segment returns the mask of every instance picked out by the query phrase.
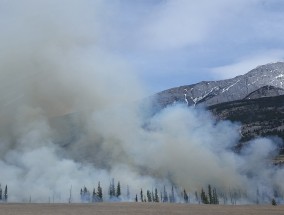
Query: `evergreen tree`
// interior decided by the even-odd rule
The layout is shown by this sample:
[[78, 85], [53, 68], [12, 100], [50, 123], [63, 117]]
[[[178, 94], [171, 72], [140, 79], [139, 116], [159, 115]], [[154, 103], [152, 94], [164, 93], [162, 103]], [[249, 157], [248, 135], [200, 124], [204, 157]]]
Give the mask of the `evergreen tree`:
[[197, 191], [195, 191], [195, 197], [196, 203], [197, 201], [200, 205], [200, 201], [199, 200]]
[[208, 194], [209, 200], [209, 204], [213, 204], [213, 198], [211, 186], [209, 183], [208, 188]]
[[109, 188], [109, 199], [112, 199], [113, 195], [112, 185], [110, 181]]
[[277, 204], [274, 198], [272, 200], [272, 205], [274, 206], [278, 205]]
[[4, 200], [7, 201], [8, 199], [8, 190], [7, 185], [6, 185], [4, 193]]
[[151, 193], [148, 189], [147, 192], [147, 198], [148, 202], [152, 202], [152, 198]]
[[96, 202], [97, 201], [97, 197], [96, 192], [94, 187], [92, 197], [92, 202]]
[[173, 203], [177, 200], [175, 200], [174, 187], [172, 186], [170, 198], [170, 202]]
[[209, 204], [208, 198], [205, 193], [202, 187], [201, 196], [200, 194], [201, 200], [201, 202], [204, 204]]
[[103, 196], [102, 189], [100, 185], [100, 182], [98, 182], [97, 195], [99, 201], [102, 202], [103, 200]]
[[183, 194], [185, 203], [188, 203], [189, 199], [188, 194], [187, 195], [185, 188]]
[[114, 182], [115, 184], [114, 179], [112, 179], [111, 183], [110, 181], [109, 192], [109, 198], [112, 199], [114, 197], [116, 197], [115, 186]]
[[120, 183], [118, 180], [116, 195], [116, 197], [119, 198], [121, 194], [121, 190]]
[[140, 199], [142, 203], [143, 201], [143, 192], [142, 187], [140, 193]]
[[219, 201], [217, 193], [216, 188], [213, 188], [213, 204], [219, 204]]
[[86, 202], [90, 202], [91, 201], [90, 194], [90, 193], [86, 187], [84, 187], [82, 191], [82, 188], [80, 193], [81, 195], [81, 201]]
[[2, 201], [2, 192], [1, 183], [0, 186], [0, 201]]
[[155, 190], [154, 202], [159, 202], [159, 200], [158, 191], [156, 187]]
[[81, 187], [80, 194], [81, 201], [83, 201], [83, 191]]
[[163, 198], [163, 202], [168, 202], [168, 196], [165, 185], [164, 187]]

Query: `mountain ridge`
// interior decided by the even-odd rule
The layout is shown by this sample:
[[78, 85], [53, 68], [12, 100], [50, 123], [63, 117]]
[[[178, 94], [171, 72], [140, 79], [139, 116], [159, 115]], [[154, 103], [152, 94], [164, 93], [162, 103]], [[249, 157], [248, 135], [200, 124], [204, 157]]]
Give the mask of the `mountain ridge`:
[[162, 91], [154, 95], [154, 99], [157, 105], [162, 108], [175, 102], [179, 102], [186, 103], [189, 105], [196, 105], [202, 103], [206, 106], [209, 106], [221, 103], [244, 99], [246, 97], [250, 94], [259, 89], [266, 86], [269, 86], [280, 89], [283, 89], [278, 91], [278, 95], [283, 95], [284, 93], [284, 62], [278, 62], [259, 66], [245, 74], [234, 77], [234, 78], [216, 81], [204, 81], [194, 84], [181, 86]]

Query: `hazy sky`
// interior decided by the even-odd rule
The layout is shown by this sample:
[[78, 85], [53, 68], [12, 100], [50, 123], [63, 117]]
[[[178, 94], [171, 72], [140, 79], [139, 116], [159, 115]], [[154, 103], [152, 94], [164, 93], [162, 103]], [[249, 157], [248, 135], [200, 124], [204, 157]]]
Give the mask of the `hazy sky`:
[[[144, 0], [86, 0], [82, 1], [70, 0], [51, 1], [45, 0], [38, 1], [34, 0], [21, 1], [7, 0], [0, 0], [0, 33], [6, 35], [8, 39], [15, 38], [13, 46], [23, 42], [28, 46], [29, 38], [43, 38], [41, 34], [48, 32], [46, 37], [64, 36], [67, 40], [58, 41], [57, 44], [68, 46], [68, 40], [85, 38], [79, 45], [85, 49], [91, 46], [91, 42], [96, 41], [95, 49], [111, 55], [110, 59], [116, 58], [128, 65], [146, 87], [149, 94], [172, 87], [194, 83], [204, 80], [213, 80], [231, 77], [242, 74], [259, 65], [282, 60], [284, 56], [284, 0], [278, 0]], [[4, 40], [1, 45], [6, 45]], [[28, 30], [23, 30], [28, 26]], [[105, 61], [109, 61], [106, 56]]]
[[284, 59], [284, 0], [171, 0], [122, 0], [120, 1], [103, 1], [110, 14], [111, 34], [106, 37], [111, 40], [107, 47], [128, 59], [134, 66], [142, 80], [144, 81], [151, 91], [158, 91], [171, 87], [194, 83], [199, 81], [226, 78], [242, 74], [259, 65]]

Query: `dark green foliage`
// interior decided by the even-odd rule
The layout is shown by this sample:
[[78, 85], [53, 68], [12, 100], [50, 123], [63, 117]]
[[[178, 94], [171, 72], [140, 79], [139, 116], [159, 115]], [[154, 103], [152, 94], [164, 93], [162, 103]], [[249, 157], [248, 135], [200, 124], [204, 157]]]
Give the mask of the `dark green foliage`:
[[121, 191], [120, 182], [118, 181], [116, 195], [116, 197], [120, 197], [121, 193]]
[[275, 206], [277, 205], [276, 201], [273, 197], [272, 201], [272, 205]]
[[213, 198], [211, 186], [209, 183], [208, 188], [208, 192], [209, 204], [213, 204]]
[[103, 194], [102, 189], [100, 185], [100, 182], [98, 182], [97, 195], [99, 201], [102, 202], [103, 200]]
[[0, 201], [2, 201], [2, 192], [1, 183], [0, 186]]
[[92, 198], [92, 202], [96, 202], [98, 198], [97, 195], [96, 190], [95, 192], [95, 188], [93, 189]]
[[199, 200], [197, 191], [195, 191], [195, 197], [196, 203], [197, 201], [200, 205], [200, 200]]
[[213, 188], [213, 194], [212, 199], [213, 197], [212, 201], [213, 199], [212, 204], [219, 204], [219, 199], [217, 193], [216, 188]]
[[142, 203], [143, 201], [143, 192], [142, 187], [140, 193], [140, 199]]
[[110, 184], [109, 191], [109, 195], [110, 199], [111, 199], [116, 196], [115, 187], [114, 183], [114, 179], [113, 178]]
[[188, 193], [187, 195], [185, 188], [183, 194], [183, 195], [185, 203], [188, 203], [189, 201]]
[[156, 187], [155, 190], [154, 200], [152, 201], [156, 202], [160, 202], [159, 201], [158, 191]]
[[176, 201], [175, 197], [174, 186], [172, 186], [171, 193], [169, 197], [171, 203], [175, 203]]
[[201, 198], [201, 202], [204, 204], [209, 204], [209, 202], [208, 198], [203, 189], [204, 188], [202, 188], [200, 196]]
[[90, 193], [86, 187], [84, 186], [83, 190], [82, 188], [80, 192], [81, 200], [83, 202], [90, 202], [91, 201], [91, 197]]
[[150, 191], [148, 189], [147, 192], [147, 198], [148, 202], [152, 202], [152, 196]]
[[7, 201], [8, 199], [8, 190], [7, 185], [6, 185], [4, 193], [4, 200]]
[[162, 201], [164, 202], [168, 202], [168, 196], [165, 185], [164, 187], [164, 191]]

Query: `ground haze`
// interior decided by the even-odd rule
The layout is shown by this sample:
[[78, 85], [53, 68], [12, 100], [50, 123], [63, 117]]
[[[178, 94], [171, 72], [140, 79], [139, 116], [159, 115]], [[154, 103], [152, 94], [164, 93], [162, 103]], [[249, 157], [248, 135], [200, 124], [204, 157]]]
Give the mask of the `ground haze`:
[[162, 204], [140, 203], [100, 203], [96, 204], [0, 204], [0, 214], [15, 215], [13, 214], [30, 215], [35, 215], [39, 214], [44, 215], [79, 215], [89, 215], [93, 214], [108, 215], [113, 214], [120, 215], [132, 215], [149, 214], [153, 215], [164, 214], [171, 214], [204, 215], [208, 214], [213, 215], [248, 215], [246, 214], [255, 215], [276, 215], [284, 214], [284, 206], [256, 205], [229, 206], [217, 205], [200, 205], [178, 204]]

